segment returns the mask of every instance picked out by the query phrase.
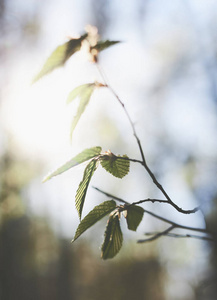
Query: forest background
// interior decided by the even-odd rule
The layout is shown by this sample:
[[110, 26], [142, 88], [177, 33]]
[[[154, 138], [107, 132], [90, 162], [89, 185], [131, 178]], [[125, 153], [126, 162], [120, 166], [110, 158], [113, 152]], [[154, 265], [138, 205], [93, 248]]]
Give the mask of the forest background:
[[[174, 239], [165, 237], [148, 244], [135, 244], [147, 232], [162, 229], [161, 224], [146, 216], [137, 233], [127, 234], [123, 249], [113, 261], [101, 261], [99, 245], [103, 240], [102, 222], [73, 245], [69, 242], [73, 237], [79, 220], [75, 211], [73, 195], [82, 176], [82, 170], [76, 170], [42, 185], [42, 179], [46, 173], [83, 149], [100, 144], [116, 153], [125, 153], [133, 157], [139, 153], [125, 119], [116, 105], [111, 105], [111, 95], [99, 92], [89, 108], [88, 118], [79, 124], [71, 145], [69, 137], [69, 126], [73, 112], [65, 105], [68, 92], [78, 85], [99, 78], [94, 67], [79, 54], [62, 69], [58, 70], [32, 87], [30, 82], [53, 49], [71, 36], [75, 37], [81, 34], [87, 24], [96, 25], [103, 39], [119, 40], [124, 41], [100, 54], [100, 62], [109, 80], [129, 110], [145, 149], [147, 159], [155, 173], [172, 196], [183, 207], [201, 206], [203, 212], [188, 216], [181, 216], [169, 208], [162, 205], [150, 204], [146, 207], [182, 223], [197, 227], [204, 227], [206, 222], [215, 232], [216, 224], [216, 166], [217, 160], [216, 145], [217, 97], [216, 64], [216, 17], [217, 11], [215, 1], [164, 1], [164, 5], [159, 1], [44, 1], [0, 1], [1, 39], [0, 43], [1, 79], [0, 143], [1, 147], [0, 262], [0, 299], [30, 299], [36, 297], [40, 299], [99, 299], [103, 298], [130, 299], [136, 295], [138, 299], [215, 299], [216, 292], [213, 286], [216, 269], [216, 244], [194, 239]], [[139, 168], [135, 167], [130, 171], [136, 175], [121, 183], [99, 172], [92, 185], [109, 190], [118, 196], [136, 200], [157, 195], [148, 179], [144, 184]], [[103, 197], [94, 190], [90, 190], [88, 196], [96, 205]], [[107, 100], [102, 102], [101, 97]]]

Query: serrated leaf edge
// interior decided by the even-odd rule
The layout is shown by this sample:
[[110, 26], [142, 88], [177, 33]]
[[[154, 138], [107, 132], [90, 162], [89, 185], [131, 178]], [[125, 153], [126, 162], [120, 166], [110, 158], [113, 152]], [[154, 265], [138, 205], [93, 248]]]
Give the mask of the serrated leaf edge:
[[[108, 221], [105, 232], [104, 236], [104, 240], [102, 245], [101, 248], [101, 256], [103, 260], [107, 259], [112, 258], [117, 255], [121, 248], [123, 243], [123, 234], [121, 230], [119, 216], [115, 213], [112, 215], [111, 215]], [[116, 240], [115, 242], [118, 243], [117, 247], [117, 251], [111, 255], [111, 254], [107, 253], [107, 254], [105, 257], [106, 252], [109, 252], [114, 242], [114, 237]], [[110, 226], [114, 225], [113, 224], [116, 226], [115, 227], [110, 229], [111, 231], [112, 232], [108, 233], [109, 227]], [[119, 233], [120, 235], [117, 240], [117, 236], [113, 234], [117, 234], [117, 230], [119, 230]], [[105, 244], [106, 242], [107, 241], [105, 240], [109, 238], [109, 239], [106, 246]], [[114, 223], [112, 224], [111, 222], [116, 222], [115, 225]], [[109, 246], [109, 250], [108, 248]]]
[[[88, 148], [84, 150], [68, 161], [53, 171], [46, 175], [42, 182], [44, 183], [45, 182], [49, 180], [55, 176], [59, 175], [78, 165], [83, 163], [84, 162], [96, 157], [99, 155], [102, 149], [100, 146], [95, 146], [97, 147]], [[79, 162], [76, 162], [76, 160], [78, 156], [83, 154], [86, 151], [93, 151], [94, 149], [99, 150], [99, 151], [92, 155], [90, 155], [83, 159]], [[66, 169], [63, 168], [69, 165]]]
[[[73, 242], [81, 236], [85, 231], [91, 227], [96, 223], [102, 219], [104, 217], [113, 211], [116, 207], [116, 202], [113, 200], [109, 200], [104, 202], [99, 205], [94, 207], [81, 221], [78, 227], [77, 228], [75, 235], [72, 241]], [[88, 226], [83, 230], [79, 233], [80, 228], [83, 226], [84, 226], [85, 222], [87, 222], [88, 218], [90, 218], [95, 212], [97, 215], [97, 210], [99, 210], [100, 208], [103, 212], [101, 213], [103, 214], [98, 214], [95, 219], [96, 220], [92, 220]], [[107, 207], [107, 209], [106, 210], [106, 205], [108, 206], [108, 203], [109, 204], [114, 204], [110, 207]], [[105, 207], [104, 212], [103, 210], [104, 206]]]
[[[130, 169], [130, 161], [128, 160], [128, 156], [126, 155], [120, 156], [122, 155], [115, 155], [109, 151], [108, 152], [108, 153], [101, 154], [100, 157], [100, 163], [103, 168], [108, 172], [117, 178], [123, 179], [122, 178], [124, 177], [129, 173]], [[114, 165], [119, 168], [117, 168], [118, 172], [118, 176], [112, 169], [113, 167], [109, 165], [108, 167], [111, 167], [111, 169], [107, 168], [107, 166], [103, 165], [103, 162], [105, 162], [108, 161], [108, 164], [112, 164], [114, 161]], [[123, 165], [124, 169], [125, 169], [122, 175], [120, 172], [120, 168], [120, 164], [118, 164], [118, 161], [126, 161]], [[125, 158], [127, 159], [122, 159]]]
[[[81, 219], [82, 212], [88, 187], [91, 179], [97, 167], [97, 165], [98, 159], [94, 158], [88, 163], [88, 164], [85, 169], [83, 174], [83, 178], [79, 185], [79, 186], [76, 192], [75, 201], [75, 205], [78, 212], [79, 218]], [[91, 167], [90, 171], [89, 173], [89, 169]], [[83, 185], [85, 186], [82, 186]]]

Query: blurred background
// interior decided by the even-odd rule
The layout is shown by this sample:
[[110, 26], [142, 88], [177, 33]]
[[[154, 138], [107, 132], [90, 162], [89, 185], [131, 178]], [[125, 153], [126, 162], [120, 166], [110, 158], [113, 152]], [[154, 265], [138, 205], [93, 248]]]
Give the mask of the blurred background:
[[[128, 0], [78, 0], [70, 1], [0, 0], [0, 157], [0, 299], [79, 299], [130, 299], [175, 300], [216, 299], [217, 241], [217, 185], [216, 181], [217, 165], [217, 30], [217, 3], [213, 0], [176, 0], [172, 1]], [[189, 216], [181, 215], [166, 205], [146, 204], [142, 207], [184, 225], [203, 228], [207, 226], [213, 234], [214, 242], [210, 243], [195, 239], [174, 239], [165, 237], [150, 243], [136, 244], [137, 239], [144, 238], [144, 232], [164, 230], [166, 225], [146, 215], [136, 233], [127, 231], [125, 223], [121, 224], [124, 235], [124, 244], [119, 254], [113, 260], [105, 261], [100, 260], [100, 246], [102, 242], [106, 220], [102, 220], [72, 245], [71, 240], [79, 223], [74, 203], [74, 198], [77, 187], [82, 178], [83, 166], [74, 169], [43, 184], [42, 180], [45, 175], [84, 149], [99, 146], [116, 154], [127, 154], [130, 158], [140, 159], [139, 150], [126, 117], [120, 106], [111, 94], [103, 89], [96, 92], [75, 130], [71, 143], [69, 136], [70, 123], [76, 110], [76, 102], [66, 107], [66, 97], [75, 86], [96, 80], [101, 81], [97, 68], [81, 54], [75, 54], [66, 65], [31, 86], [31, 81], [52, 51], [70, 37], [76, 37], [82, 34], [87, 23], [96, 26], [102, 39], [119, 40], [123, 42], [100, 53], [99, 62], [111, 85], [124, 103], [134, 123], [145, 153], [148, 164], [175, 203], [185, 209], [191, 209], [200, 204], [202, 211]], [[132, 164], [130, 174], [121, 180], [113, 178], [102, 169], [98, 169], [90, 184], [130, 202], [146, 198], [163, 198], [141, 166]], [[109, 199], [90, 187], [84, 209], [84, 216], [93, 206]]]

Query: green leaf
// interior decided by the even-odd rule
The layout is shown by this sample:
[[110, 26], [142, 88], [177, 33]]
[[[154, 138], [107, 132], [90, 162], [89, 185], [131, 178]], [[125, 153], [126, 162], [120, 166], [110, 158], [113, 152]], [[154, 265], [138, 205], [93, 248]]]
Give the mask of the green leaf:
[[35, 82], [45, 75], [49, 73], [55, 69], [64, 65], [65, 63], [75, 52], [80, 50], [82, 41], [89, 35], [85, 34], [80, 37], [81, 38], [75, 39], [71, 39], [65, 43], [57, 47], [50, 56], [45, 63], [41, 70], [36, 76], [33, 81], [33, 83]]
[[142, 220], [144, 213], [144, 209], [142, 207], [134, 205], [132, 205], [127, 208], [127, 214], [126, 218], [129, 231], [130, 230], [136, 231], [137, 229], [137, 228]]
[[122, 245], [123, 241], [123, 237], [122, 232], [120, 226], [119, 216], [117, 215], [113, 215], [109, 218], [105, 233], [105, 236], [103, 244], [101, 250], [101, 255], [103, 259], [113, 258], [119, 251]]
[[119, 41], [113, 41], [107, 40], [105, 41], [99, 41], [95, 46], [91, 47], [91, 51], [93, 49], [95, 49], [100, 52], [101, 51], [102, 51], [106, 49], [111, 46], [112, 46], [116, 44], [121, 42]]
[[67, 101], [67, 103], [69, 103], [77, 97], [81, 98], [80, 99], [80, 101], [77, 112], [73, 120], [71, 127], [71, 133], [70, 131], [71, 138], [73, 133], [73, 132], [78, 122], [86, 107], [89, 102], [91, 96], [93, 92], [95, 87], [95, 83], [90, 83], [92, 84], [85, 84], [78, 87], [73, 90], [69, 95]]
[[97, 167], [96, 165], [97, 163], [97, 159], [92, 159], [89, 163], [85, 169], [82, 181], [81, 181], [77, 190], [75, 198], [76, 202], [75, 203], [77, 211], [78, 211], [79, 217], [81, 220], [81, 216], [85, 199], [86, 193], [92, 176]]
[[57, 169], [46, 176], [43, 181], [44, 182], [50, 179], [55, 176], [60, 174], [68, 170], [73, 167], [86, 161], [89, 160], [94, 157], [98, 156], [101, 152], [101, 147], [95, 147], [87, 149], [86, 149], [70, 160]]
[[69, 93], [67, 100], [67, 104], [71, 103], [75, 98], [81, 95], [87, 91], [90, 86], [94, 85], [94, 83], [87, 83], [89, 84], [84, 84], [77, 87]]
[[95, 206], [93, 210], [88, 213], [85, 217], [80, 223], [76, 231], [74, 238], [72, 242], [73, 242], [82, 234], [88, 229], [105, 216], [113, 211], [116, 207], [116, 202], [113, 200], [108, 200], [110, 201], [106, 201], [97, 206]]
[[114, 154], [109, 151], [107, 151], [106, 154], [100, 156], [100, 162], [103, 168], [114, 176], [119, 178], [123, 178], [124, 176], [128, 174], [129, 170], [130, 163], [128, 159], [123, 159], [120, 157], [127, 158], [128, 158], [127, 155], [119, 156], [114, 155]]

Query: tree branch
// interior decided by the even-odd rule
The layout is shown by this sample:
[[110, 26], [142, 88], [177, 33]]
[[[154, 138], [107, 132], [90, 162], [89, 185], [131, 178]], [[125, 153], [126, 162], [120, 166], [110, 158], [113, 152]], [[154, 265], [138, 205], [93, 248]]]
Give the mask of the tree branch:
[[171, 233], [170, 231], [174, 229], [175, 227], [172, 226], [170, 227], [164, 231], [160, 232], [148, 232], [144, 234], [147, 235], [153, 235], [151, 236], [153, 237], [142, 240], [138, 240], [137, 243], [144, 243], [150, 241], [152, 241], [163, 236], [171, 237], [176, 238], [194, 238], [202, 240], [210, 241], [214, 241], [214, 239], [210, 236], [204, 236], [188, 234], [183, 234]]
[[103, 191], [100, 189], [96, 187], [92, 186], [93, 188], [107, 196], [113, 199], [126, 204], [130, 206], [131, 205], [136, 205], [141, 204], [146, 202], [150, 202], [154, 203], [156, 202], [168, 204], [168, 201], [167, 200], [155, 199], [148, 198], [143, 200], [140, 200], [136, 202], [130, 203], [121, 198], [118, 197], [104, 191]]
[[[170, 231], [175, 228], [199, 232], [207, 234], [211, 233], [206, 229], [202, 228], [192, 227], [184, 225], [179, 224], [163, 217], [156, 214], [148, 210], [144, 209], [144, 212], [150, 215], [155, 218], [160, 220], [171, 225], [170, 230], [168, 231]], [[113, 199], [121, 202], [131, 206], [131, 205], [135, 205], [143, 203], [148, 201], [155, 202], [159, 202], [168, 203], [167, 200], [151, 199], [147, 199], [141, 200], [137, 202], [131, 203], [131, 204], [123, 199], [115, 196], [109, 193], [105, 192], [100, 189], [96, 187], [92, 187], [95, 189], [99, 192]], [[142, 243], [143, 241], [145, 242], [146, 240], [140, 240], [137, 242]], [[157, 233], [159, 237], [164, 234]], [[151, 240], [153, 240], [152, 237]]]
[[195, 207], [194, 209], [190, 210], [185, 210], [179, 207], [175, 204], [173, 202], [171, 203], [167, 200], [154, 199], [146, 198], [148, 199], [141, 200], [137, 202], [132, 203], [135, 204], [141, 204], [147, 202], [154, 202], [152, 203], [156, 202], [169, 204], [173, 206], [176, 210], [184, 214], [191, 214], [196, 212], [201, 209], [199, 208], [201, 207]]
[[176, 238], [194, 238], [204, 240], [210, 241], [214, 241], [215, 240], [211, 237], [207, 236], [203, 236], [188, 234], [185, 235], [173, 233], [169, 233], [164, 235], [167, 235], [165, 236]]
[[[142, 240], [138, 240], [137, 243], [143, 243], [152, 241], [157, 239], [164, 235], [167, 235], [170, 231], [174, 229], [174, 226], [173, 225], [171, 226], [165, 230], [161, 232], [151, 234], [153, 233], [150, 233], [150, 235], [154, 235], [150, 238], [149, 238]], [[144, 234], [149, 235], [149, 232], [148, 234], [146, 233]]]
[[105, 192], [100, 189], [96, 187], [92, 186], [92, 187], [98, 191], [98, 192], [103, 193], [103, 194], [116, 200], [125, 204], [131, 204], [126, 201], [122, 199], [112, 195], [109, 193]]
[[119, 97], [110, 84], [109, 84], [107, 79], [99, 64], [97, 63], [96, 65], [101, 76], [104, 82], [104, 86], [107, 87], [114, 96], [118, 101], [122, 107], [124, 111], [131, 126], [133, 133], [134, 136], [138, 145], [139, 150], [141, 155], [142, 160], [143, 161], [128, 159], [132, 161], [141, 163], [151, 178], [153, 182], [166, 198], [168, 203], [174, 207], [175, 209], [181, 213], [185, 214], [189, 214], [194, 213], [199, 209], [198, 207], [192, 210], [185, 210], [181, 208], [176, 204], [174, 203], [165, 190], [161, 184], [160, 184], [151, 170], [148, 166], [145, 157], [141, 143], [139, 138], [136, 132], [135, 127], [127, 110], [124, 104]]

